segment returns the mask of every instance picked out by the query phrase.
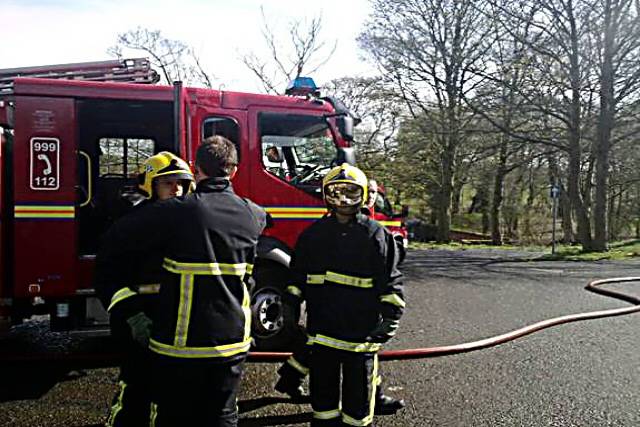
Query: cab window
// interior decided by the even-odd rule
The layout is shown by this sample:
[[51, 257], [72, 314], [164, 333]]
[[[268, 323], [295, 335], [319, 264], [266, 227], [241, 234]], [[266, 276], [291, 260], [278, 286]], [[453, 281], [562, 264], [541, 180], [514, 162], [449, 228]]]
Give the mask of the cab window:
[[234, 119], [226, 117], [209, 117], [203, 123], [202, 138], [206, 139], [212, 136], [222, 136], [228, 139], [235, 145], [238, 154], [238, 158], [240, 161], [242, 157], [241, 148], [239, 142], [239, 127], [237, 123]]
[[325, 119], [321, 116], [264, 112], [258, 115], [261, 148], [263, 165], [268, 172], [289, 183], [314, 193], [319, 193], [321, 179], [337, 161], [337, 151], [331, 131]]
[[100, 156], [99, 157], [99, 177], [107, 175], [125, 177], [136, 177], [140, 167], [145, 160], [154, 154], [155, 145], [153, 140], [149, 139], [127, 138], [110, 138], [109, 137], [99, 139]]

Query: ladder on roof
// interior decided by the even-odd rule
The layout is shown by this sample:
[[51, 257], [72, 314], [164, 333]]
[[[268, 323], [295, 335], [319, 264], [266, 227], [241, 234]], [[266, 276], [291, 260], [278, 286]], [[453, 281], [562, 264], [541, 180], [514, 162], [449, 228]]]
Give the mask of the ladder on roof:
[[151, 68], [149, 60], [145, 58], [130, 59], [51, 65], [4, 69], [0, 69], [0, 94], [11, 93], [13, 86], [13, 80], [18, 77], [44, 78], [106, 82], [120, 82], [150, 84], [157, 83], [160, 79], [159, 74]]

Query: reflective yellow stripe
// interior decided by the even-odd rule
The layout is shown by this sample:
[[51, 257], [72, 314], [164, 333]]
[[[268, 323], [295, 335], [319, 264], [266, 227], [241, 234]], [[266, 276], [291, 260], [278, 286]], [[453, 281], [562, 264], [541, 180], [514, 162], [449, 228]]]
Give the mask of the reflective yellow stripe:
[[173, 357], [186, 358], [202, 358], [225, 357], [233, 356], [248, 351], [250, 347], [251, 343], [250, 339], [241, 342], [211, 347], [180, 347], [164, 344], [152, 339], [150, 339], [149, 349], [157, 353]]
[[402, 223], [401, 221], [376, 221], [379, 222], [381, 225], [386, 226], [392, 226], [399, 227], [403, 224]]
[[287, 359], [287, 363], [296, 370], [305, 376], [309, 374], [309, 368], [306, 367], [299, 362], [292, 356], [291, 356]]
[[146, 295], [151, 294], [155, 294], [159, 293], [160, 288], [160, 284], [148, 284], [144, 285], [139, 285], [136, 287], [139, 294]]
[[325, 279], [325, 275], [321, 274], [308, 274], [307, 277], [307, 283], [310, 284], [323, 284]]
[[369, 396], [369, 413], [365, 418], [361, 419], [356, 419], [343, 412], [342, 415], [342, 419], [343, 423], [354, 426], [366, 426], [370, 425], [373, 421], [375, 405], [376, 390], [379, 383], [380, 378], [378, 374], [378, 357], [377, 353], [374, 357], [374, 363], [371, 381], [372, 381], [372, 386], [371, 393]]
[[353, 276], [350, 276], [329, 271], [326, 271], [326, 280], [341, 284], [365, 288], [369, 288], [373, 287], [373, 280], [370, 278], [361, 278]]
[[399, 295], [395, 294], [387, 294], [380, 297], [381, 302], [385, 302], [399, 307], [404, 308], [406, 304]]
[[340, 409], [333, 409], [335, 410], [321, 411], [314, 411], [313, 414], [313, 418], [323, 420], [327, 420], [336, 418], [340, 417], [341, 413]]
[[381, 347], [381, 343], [354, 343], [322, 335], [317, 335], [315, 336], [310, 336], [309, 339], [308, 344], [318, 344], [341, 350], [356, 352], [377, 352]]
[[106, 427], [112, 427], [115, 425], [115, 421], [118, 414], [123, 408], [123, 402], [124, 394], [127, 384], [123, 381], [119, 381], [120, 390], [117, 399], [111, 407], [110, 413], [107, 421], [105, 424]]
[[246, 341], [251, 339], [250, 335], [251, 333], [251, 314], [250, 299], [250, 295], [246, 286], [243, 282], [242, 284], [243, 288], [243, 297], [242, 308], [244, 315], [245, 319], [244, 334], [244, 340]]
[[118, 303], [127, 298], [137, 295], [137, 293], [132, 290], [128, 287], [124, 287], [126, 288], [122, 288], [113, 294], [109, 307], [108, 306], [107, 311], [109, 311]]
[[298, 297], [302, 297], [302, 293], [300, 289], [296, 286], [291, 285], [286, 288], [286, 290], [287, 292]]
[[74, 218], [75, 216], [75, 206], [43, 205], [16, 205], [14, 208], [14, 214], [15, 218]]
[[250, 275], [253, 273], [253, 264], [251, 264], [247, 263], [246, 266], [246, 273]]
[[243, 276], [250, 271], [252, 271], [253, 265], [246, 263], [233, 264], [219, 263], [184, 263], [165, 258], [164, 260], [163, 267], [167, 270], [174, 273], [179, 274], [206, 275], [224, 275]]
[[364, 278], [327, 271], [324, 275], [320, 274], [307, 274], [307, 284], [322, 284], [326, 281], [329, 281], [340, 284], [364, 288], [373, 288], [373, 279], [369, 278]]
[[302, 220], [319, 219], [326, 215], [327, 209], [322, 207], [265, 207], [265, 210], [270, 214], [273, 219], [298, 219]]
[[156, 423], [157, 413], [157, 404], [153, 402], [151, 402], [150, 407], [150, 427], [155, 427]]
[[180, 296], [174, 341], [174, 345], [177, 347], [186, 347], [191, 308], [193, 297], [193, 275], [187, 274], [181, 276], [180, 289]]

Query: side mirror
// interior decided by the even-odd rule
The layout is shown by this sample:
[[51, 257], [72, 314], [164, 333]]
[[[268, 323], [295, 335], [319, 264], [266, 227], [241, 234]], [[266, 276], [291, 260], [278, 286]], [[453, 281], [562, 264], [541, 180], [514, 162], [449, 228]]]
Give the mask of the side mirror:
[[354, 135], [353, 131], [354, 127], [354, 119], [350, 116], [344, 115], [336, 117], [336, 124], [338, 129], [344, 140], [351, 142], [354, 140]]
[[356, 162], [354, 148], [352, 147], [339, 147], [337, 155], [337, 166], [344, 164], [342, 163], [347, 163], [353, 165], [355, 165]]

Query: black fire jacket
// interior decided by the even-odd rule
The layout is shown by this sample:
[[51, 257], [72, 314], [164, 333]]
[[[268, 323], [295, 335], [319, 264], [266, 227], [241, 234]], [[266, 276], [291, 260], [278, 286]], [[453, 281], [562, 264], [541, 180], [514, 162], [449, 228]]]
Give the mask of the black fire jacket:
[[366, 343], [365, 339], [382, 319], [397, 320], [401, 317], [405, 304], [403, 295], [402, 276], [397, 267], [398, 260], [397, 247], [392, 235], [377, 222], [359, 213], [354, 221], [347, 224], [340, 224], [334, 216], [328, 216], [316, 222], [301, 234], [296, 246], [292, 262], [293, 280], [287, 291], [307, 300], [307, 326], [310, 342], [348, 351], [361, 352], [378, 351], [380, 344]]
[[[103, 304], [114, 304], [113, 297], [118, 291], [128, 287], [132, 276], [131, 270], [137, 267], [131, 263], [161, 255], [163, 270], [149, 349], [165, 356], [181, 358], [209, 358], [221, 361], [246, 354], [250, 345], [250, 298], [248, 289], [258, 238], [266, 224], [266, 214], [260, 207], [236, 195], [227, 179], [209, 179], [199, 183], [194, 194], [154, 203], [141, 209], [133, 215], [122, 218], [109, 232], [98, 256], [95, 282], [103, 283], [111, 292], [103, 292]], [[136, 307], [129, 306], [126, 298], [115, 304], [134, 314]]]

